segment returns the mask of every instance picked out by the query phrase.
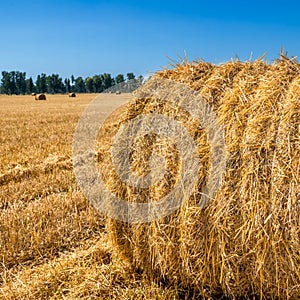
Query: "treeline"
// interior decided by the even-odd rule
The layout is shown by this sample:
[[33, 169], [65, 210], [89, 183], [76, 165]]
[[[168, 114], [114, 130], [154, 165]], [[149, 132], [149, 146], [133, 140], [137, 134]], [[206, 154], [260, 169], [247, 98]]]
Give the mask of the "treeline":
[[111, 74], [107, 73], [84, 78], [80, 76], [76, 78], [72, 75], [71, 78], [66, 78], [64, 79], [57, 74], [47, 75], [43, 73], [37, 76], [36, 81], [33, 81], [32, 77], [26, 78], [26, 72], [14, 71], [8, 72], [3, 70], [0, 86], [0, 94], [14, 94], [18, 95], [22, 94], [41, 93], [50, 93], [50, 94], [74, 92], [79, 93], [100, 93], [117, 84], [134, 80], [141, 83], [143, 80], [142, 76], [135, 77], [134, 73], [127, 73], [125, 78], [124, 74], [119, 74], [115, 77], [112, 77]]

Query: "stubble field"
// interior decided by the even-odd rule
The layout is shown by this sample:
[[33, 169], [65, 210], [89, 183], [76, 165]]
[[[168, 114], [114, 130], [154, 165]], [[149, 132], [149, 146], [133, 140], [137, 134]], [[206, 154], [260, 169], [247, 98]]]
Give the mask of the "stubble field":
[[[107, 237], [104, 219], [89, 203], [79, 189], [74, 175], [71, 157], [74, 131], [81, 114], [86, 106], [97, 95], [83, 94], [71, 99], [66, 95], [47, 95], [47, 101], [36, 101], [30, 96], [0, 96], [0, 272], [0, 299], [174, 299], [189, 297], [182, 294], [177, 287], [163, 287], [162, 285], [148, 282], [138, 274], [133, 272], [114, 254]], [[103, 105], [103, 120], [115, 109], [123, 104], [130, 98], [129, 94], [116, 95], [112, 94], [100, 94]]]

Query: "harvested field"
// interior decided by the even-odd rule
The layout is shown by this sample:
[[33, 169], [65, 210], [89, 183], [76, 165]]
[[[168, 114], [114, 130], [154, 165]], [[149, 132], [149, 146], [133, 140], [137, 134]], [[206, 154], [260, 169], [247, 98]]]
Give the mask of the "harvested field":
[[148, 188], [140, 189], [124, 184], [114, 169], [110, 150], [113, 140], [121, 126], [138, 116], [157, 114], [166, 115], [183, 125], [196, 142], [201, 165], [195, 190], [180, 208], [166, 217], [143, 224], [129, 224], [105, 217], [93, 208], [79, 189], [73, 170], [72, 153], [73, 136], [80, 115], [95, 95], [77, 94], [74, 102], [64, 95], [47, 95], [47, 101], [32, 101], [32, 96], [0, 96], [0, 259], [0, 299], [276, 299], [298, 299], [300, 295], [300, 190], [300, 116], [300, 68], [298, 62], [282, 57], [271, 65], [263, 61], [247, 62], [234, 61], [218, 66], [203, 62], [183, 63], [157, 73], [146, 85], [150, 89], [158, 77], [183, 83], [195, 90], [210, 104], [224, 130], [226, 146], [226, 169], [222, 185], [208, 206], [201, 208], [197, 204], [204, 190], [211, 164], [211, 150], [205, 130], [200, 123], [179, 106], [152, 96], [146, 98], [123, 94], [102, 94], [101, 118], [106, 120], [98, 135], [96, 158], [101, 176], [108, 189], [119, 197], [130, 202], [158, 202], [180, 182], [181, 164], [180, 152], [171, 140], [152, 133], [136, 139], [130, 153], [131, 170], [140, 176], [147, 176], [150, 171], [149, 160], [153, 154], [165, 160], [166, 172], [161, 180]]
[[[0, 299], [107, 299], [148, 299], [150, 292], [154, 295], [164, 295], [165, 291], [157, 285], [141, 286], [141, 276], [135, 273], [130, 274], [120, 260], [112, 259], [112, 250], [108, 241], [103, 217], [92, 207], [79, 190], [73, 173], [71, 160], [73, 136], [79, 117], [86, 106], [96, 95], [90, 94], [80, 95], [76, 99], [76, 103], [71, 103], [65, 95], [47, 95], [47, 101], [32, 101], [32, 96], [0, 96], [0, 216], [0, 275]], [[103, 98], [103, 119], [114, 109], [129, 99], [128, 95], [117, 96], [105, 94]]]

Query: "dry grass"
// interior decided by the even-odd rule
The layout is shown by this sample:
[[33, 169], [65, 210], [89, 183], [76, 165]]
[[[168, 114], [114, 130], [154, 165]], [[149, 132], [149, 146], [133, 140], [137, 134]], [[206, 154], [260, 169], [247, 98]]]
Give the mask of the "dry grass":
[[[0, 299], [148, 299], [152, 298], [167, 299], [177, 299], [180, 292], [170, 288], [163, 288], [158, 285], [149, 283], [138, 274], [133, 272], [117, 258], [113, 258], [104, 225], [104, 218], [90, 206], [88, 202], [78, 189], [72, 169], [71, 155], [74, 129], [84, 108], [96, 95], [79, 95], [73, 100], [64, 95], [48, 95], [47, 101], [32, 101], [32, 96], [0, 96], [0, 155]], [[130, 97], [124, 94], [120, 96], [106, 94], [101, 96], [103, 101], [103, 119], [111, 111], [125, 102]]]

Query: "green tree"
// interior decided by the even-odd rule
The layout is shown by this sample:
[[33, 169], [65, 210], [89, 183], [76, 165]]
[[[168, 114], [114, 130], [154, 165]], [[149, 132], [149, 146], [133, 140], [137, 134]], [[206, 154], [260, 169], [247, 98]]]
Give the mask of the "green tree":
[[141, 74], [140, 77], [139, 75], [137, 79], [139, 84], [142, 84], [144, 80], [144, 78]]
[[113, 84], [114, 86], [114, 81], [112, 77], [111, 78], [111, 74], [107, 73], [105, 73], [102, 75], [101, 76], [103, 88], [104, 90], [110, 88]]
[[75, 87], [75, 92], [82, 93], [86, 92], [85, 82], [82, 77], [79, 77], [75, 79], [75, 84], [74, 89]]
[[30, 94], [36, 91], [35, 88], [32, 77], [28, 78], [30, 79], [26, 79], [26, 93], [29, 94]]
[[71, 92], [71, 84], [70, 79], [66, 78], [64, 81], [65, 87], [65, 89], [67, 93]]
[[26, 72], [14, 71], [9, 72], [3, 71], [2, 74], [2, 81], [1, 79], [2, 85], [2, 93], [13, 94], [25, 94], [26, 92]]
[[103, 91], [103, 88], [102, 79], [100, 75], [94, 75], [92, 79], [93, 79], [94, 90], [97, 94], [98, 93]]
[[116, 84], [118, 84], [125, 81], [124, 75], [122, 74], [118, 74], [115, 79]]
[[87, 92], [92, 93], [95, 91], [93, 79], [94, 78], [88, 77], [85, 79], [85, 83]]
[[52, 76], [47, 76], [46, 81], [47, 88], [47, 92], [52, 94], [56, 93], [54, 91], [54, 89], [55, 88]]
[[[72, 74], [70, 80], [68, 77], [64, 80], [57, 74], [53, 74], [49, 76], [43, 73], [37, 76], [36, 82], [34, 83], [31, 77], [26, 80], [26, 72], [12, 71], [11, 72], [3, 71], [0, 84], [0, 93], [13, 94], [23, 94], [35, 92], [40, 93], [46, 93], [44, 92], [53, 93], [76, 92], [81, 93], [86, 91], [99, 93], [106, 89], [107, 89], [114, 85], [125, 81], [124, 74], [118, 74], [114, 79], [108, 72], [100, 75], [95, 75], [92, 77], [88, 77], [84, 79], [81, 77], [76, 78]], [[127, 80], [135, 79], [137, 83], [142, 83], [144, 77], [140, 76], [136, 79], [134, 73], [127, 73]]]
[[42, 73], [42, 74], [37, 76], [36, 85], [37, 94], [38, 93], [43, 93], [47, 92], [47, 78], [46, 74]]
[[134, 73], [127, 73], [127, 79], [128, 81], [134, 79], [135, 79], [135, 77]]
[[27, 73], [23, 72], [16, 71], [14, 77], [15, 75], [14, 81], [15, 79], [15, 93], [18, 94], [26, 94], [26, 74]]
[[11, 71], [9, 74], [10, 78], [9, 85], [10, 94], [17, 94], [16, 79], [16, 73], [15, 71]]
[[42, 76], [38, 75], [35, 83], [36, 87], [37, 93], [40, 93], [41, 89], [41, 77]]
[[71, 75], [71, 91], [74, 92], [75, 92], [75, 79], [74, 75]]
[[11, 94], [10, 87], [10, 73], [6, 71], [4, 71], [2, 72], [1, 85], [1, 93], [6, 94]]
[[61, 93], [65, 92], [66, 89], [64, 85], [61, 76], [60, 78], [58, 74], [52, 74], [51, 76], [47, 76], [46, 80], [47, 86], [47, 92], [52, 94]]

